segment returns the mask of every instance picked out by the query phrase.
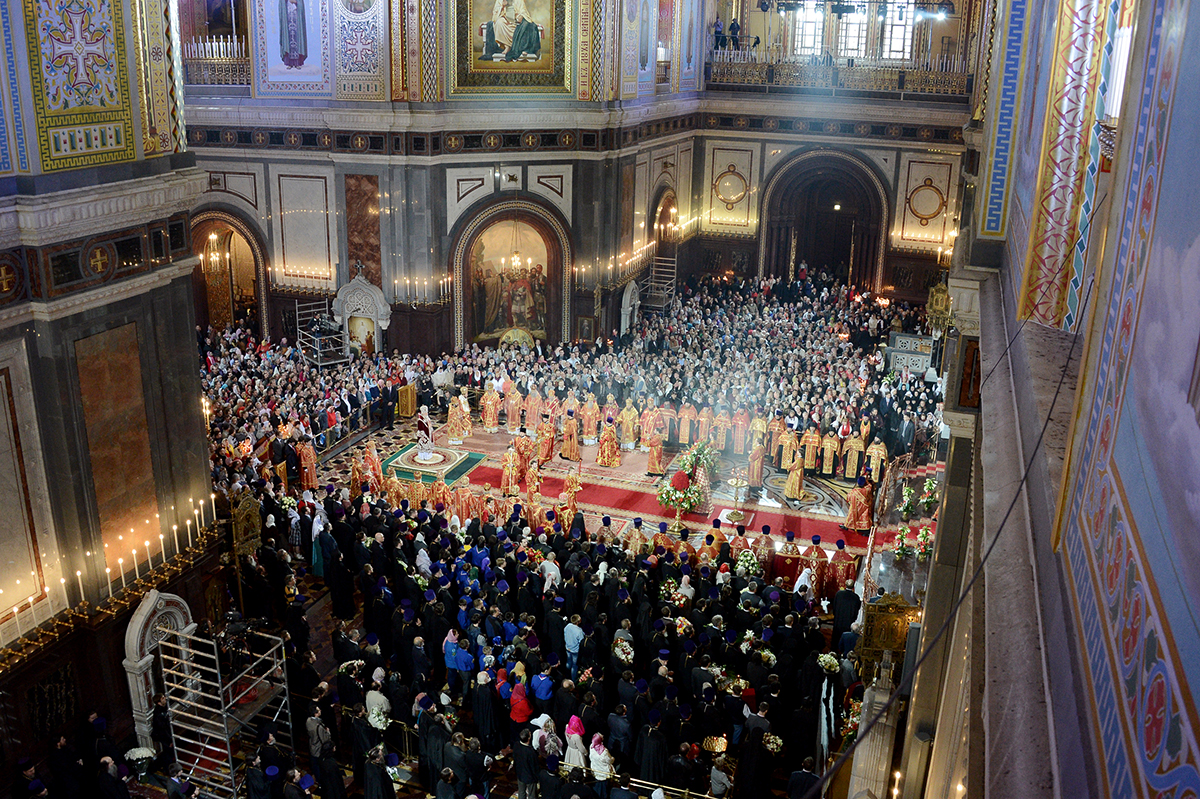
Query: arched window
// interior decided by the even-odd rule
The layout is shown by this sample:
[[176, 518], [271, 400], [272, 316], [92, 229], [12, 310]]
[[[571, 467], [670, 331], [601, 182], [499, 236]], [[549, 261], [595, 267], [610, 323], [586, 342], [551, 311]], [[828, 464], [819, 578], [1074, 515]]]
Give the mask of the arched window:
[[818, 56], [823, 54], [824, 33], [826, 12], [824, 3], [816, 3], [799, 8], [796, 12], [795, 23], [794, 54], [805, 56]]
[[859, 58], [868, 56], [867, 47], [870, 17], [867, 13], [849, 13], [844, 15], [839, 22], [838, 56], [842, 58]]
[[881, 15], [881, 55], [883, 59], [898, 60], [907, 60], [911, 58], [912, 52], [913, 24], [915, 13], [914, 3], [902, 0], [898, 2], [890, 2], [880, 8], [886, 12]]

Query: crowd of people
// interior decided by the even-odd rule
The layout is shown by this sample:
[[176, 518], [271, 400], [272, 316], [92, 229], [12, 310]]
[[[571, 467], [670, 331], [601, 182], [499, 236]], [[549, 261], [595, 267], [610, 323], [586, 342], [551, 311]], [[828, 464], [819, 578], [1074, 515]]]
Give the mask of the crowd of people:
[[[835, 629], [830, 639], [816, 618], [825, 612], [812, 573], [805, 570], [793, 591], [763, 576], [764, 561], [741, 529], [724, 531], [718, 519], [704, 537], [715, 544], [715, 557], [701, 559], [683, 536], [643, 528], [640, 519], [618, 536], [607, 517], [590, 531], [582, 514], [561, 520], [550, 510], [546, 526], [535, 526], [518, 503], [504, 519], [488, 514], [460, 519], [457, 505], [403, 502], [395, 509], [364, 484], [357, 493], [329, 484], [321, 501], [305, 502], [321, 543], [311, 557], [270, 536], [248, 564], [247, 596], [264, 591], [274, 618], [286, 631], [294, 717], [306, 720], [310, 769], [324, 796], [344, 796], [339, 763], [351, 769], [369, 799], [392, 796], [380, 779], [368, 779], [373, 759], [384, 764], [404, 726], [413, 731], [421, 786], [442, 799], [486, 796], [490, 783], [506, 772], [522, 796], [562, 799], [636, 796], [637, 781], [722, 796], [755, 797], [767, 790], [785, 751], [791, 762], [820, 758], [836, 746], [851, 699], [861, 690], [852, 653], [859, 598], [846, 586], [833, 595]], [[333, 594], [335, 677], [323, 681], [315, 668], [314, 642], [306, 615], [309, 599], [295, 588], [306, 570]], [[268, 751], [249, 768], [295, 768], [295, 758]], [[235, 486], [270, 503], [279, 486]]]
[[[393, 775], [406, 734], [417, 751], [415, 780], [439, 799], [485, 796], [498, 778], [515, 782], [519, 799], [632, 799], [658, 785], [729, 797], [755, 797], [783, 776], [793, 799], [811, 787], [862, 693], [853, 651], [860, 600], [853, 591], [803, 571], [791, 589], [763, 574], [765, 548], [749, 542], [758, 531], [644, 529], [639, 519], [618, 536], [607, 516], [591, 527], [575, 509], [533, 507], [516, 497], [482, 499], [469, 493], [399, 498], [368, 470], [348, 484], [316, 487], [316, 463], [322, 451], [356, 430], [394, 423], [399, 388], [415, 385], [418, 405], [449, 410], [464, 387], [475, 401], [494, 391], [509, 429], [551, 418], [554, 426], [596, 400], [601, 430], [627, 407], [660, 409], [666, 443], [680, 446], [703, 437], [740, 456], [753, 441], [770, 440], [772, 462], [787, 469], [785, 453], [767, 427], [879, 444], [889, 456], [911, 451], [930, 456], [941, 434], [940, 385], [926, 374], [887, 374], [878, 348], [890, 331], [923, 332], [921, 312], [863, 295], [822, 274], [795, 281], [692, 279], [669, 314], [646, 316], [624, 335], [550, 347], [496, 349], [477, 345], [437, 358], [377, 353], [316, 370], [289, 341], [262, 341], [245, 321], [223, 332], [197, 330], [217, 509], [224, 518], [249, 495], [261, 509], [262, 545], [243, 562], [240, 585], [230, 584], [248, 616], [265, 615], [287, 642], [293, 749], [281, 745], [273, 726], [264, 725], [241, 775], [250, 799], [345, 796], [344, 770], [367, 799], [394, 798]], [[140, 767], [108, 737], [106, 721], [92, 712], [73, 741], [62, 736], [44, 763], [21, 760], [13, 796], [126, 798]], [[169, 797], [195, 795], [185, 764], [175, 762], [168, 698], [157, 696], [152, 717], [153, 759]], [[333, 673], [319, 673], [311, 614], [318, 593], [331, 597]], [[868, 460], [850, 466], [840, 445], [833, 474], [853, 481]], [[833, 630], [823, 629], [817, 617], [832, 610]]]
[[[941, 421], [941, 387], [934, 373], [887, 372], [879, 346], [890, 332], [923, 332], [921, 311], [868, 296], [820, 274], [788, 284], [774, 279], [734, 282], [709, 276], [688, 282], [671, 313], [647, 316], [623, 336], [549, 347], [497, 349], [476, 344], [440, 358], [375, 354], [316, 371], [286, 339], [276, 346], [256, 340], [246, 327], [200, 333], [203, 387], [208, 401], [214, 484], [229, 483], [236, 474], [261, 474], [261, 466], [283, 464], [295, 481], [329, 444], [374, 421], [389, 427], [394, 422], [398, 387], [415, 384], [418, 406], [446, 409], [463, 386], [477, 397], [490, 388], [501, 394], [511, 430], [513, 407], [531, 432], [545, 412], [559, 428], [570, 410], [597, 403], [601, 425], [631, 402], [639, 414], [653, 401], [662, 409], [664, 445], [686, 444], [679, 414], [696, 414], [693, 424], [737, 454], [743, 454], [746, 428], [753, 420], [776, 421], [799, 437], [808, 432], [835, 437], [841, 449], [851, 437], [859, 437], [864, 449], [877, 442], [890, 456], [911, 451], [924, 458], [932, 455], [945, 431]], [[785, 470], [781, 442], [773, 437], [769, 460]], [[853, 482], [856, 475], [844, 474], [844, 452], [838, 452], [838, 474]], [[316, 487], [315, 472], [308, 468], [307, 488]]]

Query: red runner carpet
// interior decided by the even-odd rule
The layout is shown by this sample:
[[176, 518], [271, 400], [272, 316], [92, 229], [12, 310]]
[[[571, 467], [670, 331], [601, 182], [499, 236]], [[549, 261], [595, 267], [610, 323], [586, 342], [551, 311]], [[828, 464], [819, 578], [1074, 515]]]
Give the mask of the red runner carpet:
[[[784, 542], [786, 530], [795, 532], [797, 541], [807, 543], [813, 534], [821, 536], [823, 545], [831, 548], [837, 539], [844, 539], [848, 550], [855, 554], [866, 553], [867, 537], [840, 528], [841, 520], [811, 515], [789, 510], [747, 507], [747, 533], [758, 534], [764, 525], [770, 525], [772, 538]], [[655, 493], [626, 486], [610, 485], [584, 480], [577, 501], [581, 509], [609, 512], [613, 516], [628, 518], [641, 517], [651, 532], [656, 532], [659, 521], [672, 521], [675, 515], [659, 504]], [[695, 544], [701, 543], [699, 536], [710, 528], [712, 519], [732, 506], [716, 502], [710, 515], [686, 514], [683, 518], [696, 537]], [[495, 491], [500, 485], [501, 469], [482, 463], [471, 474], [472, 485], [480, 486], [488, 482]], [[541, 494], [551, 503], [563, 492], [563, 479], [546, 475], [541, 486]], [[876, 531], [876, 546], [886, 545], [894, 541], [895, 531]]]

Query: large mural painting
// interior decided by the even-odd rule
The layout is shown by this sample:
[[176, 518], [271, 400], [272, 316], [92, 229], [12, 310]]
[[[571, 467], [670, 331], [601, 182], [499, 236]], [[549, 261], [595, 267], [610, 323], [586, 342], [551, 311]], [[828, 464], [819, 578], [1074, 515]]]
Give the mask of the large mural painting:
[[478, 235], [470, 249], [468, 262], [472, 281], [472, 309], [476, 341], [495, 340], [513, 327], [525, 331], [535, 338], [545, 339], [547, 326], [548, 250], [542, 235], [527, 223], [515, 220], [494, 222]]
[[[254, 91], [259, 96], [329, 95], [332, 91], [332, 68], [329, 50], [329, 0], [258, 0], [254, 4], [254, 41], [253, 45]], [[371, 10], [362, 3], [358, 3], [366, 11]]]
[[571, 80], [572, 54], [568, 52], [574, 37], [566, 35], [573, 27], [572, 12], [574, 4], [559, 0], [455, 0], [453, 18], [455, 23], [451, 94], [506, 93], [557, 93], [573, 91]]
[[1195, 187], [1200, 176], [1195, 154], [1200, 85], [1185, 78], [1200, 71], [1200, 4], [1169, 0], [1149, 0], [1138, 19], [1146, 38], [1129, 73], [1144, 79], [1128, 88], [1127, 144], [1118, 157], [1121, 171], [1110, 223], [1116, 240], [1091, 302], [1100, 301], [1082, 370], [1088, 380], [1080, 387], [1072, 460], [1067, 471], [1060, 541], [1084, 644], [1096, 731], [1101, 744], [1103, 776], [1110, 796], [1200, 796], [1200, 761], [1195, 732], [1200, 724], [1193, 693], [1200, 680], [1200, 624], [1195, 613], [1200, 592], [1200, 373], [1200, 236], [1194, 223]]

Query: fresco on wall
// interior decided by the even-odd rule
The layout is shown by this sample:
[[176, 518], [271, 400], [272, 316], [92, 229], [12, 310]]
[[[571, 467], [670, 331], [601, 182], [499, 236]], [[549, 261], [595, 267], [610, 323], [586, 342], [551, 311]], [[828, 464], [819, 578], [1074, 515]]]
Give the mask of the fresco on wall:
[[[546, 243], [539, 232], [524, 222], [505, 220], [492, 223], [480, 233], [472, 243], [468, 261], [472, 283], [472, 308], [476, 341], [495, 339], [512, 327], [526, 330], [536, 338], [546, 339], [548, 254]], [[514, 253], [519, 253], [520, 264], [514, 268]]]
[[473, 70], [536, 71], [550, 71], [553, 63], [553, 10], [551, 0], [471, 0], [471, 22]]
[[[1185, 79], [1200, 69], [1200, 4], [1155, 0], [1139, 20], [1149, 22], [1144, 48], [1134, 54], [1127, 105], [1129, 141], [1124, 143], [1111, 219], [1115, 235], [1091, 302], [1101, 301], [1089, 339], [1071, 466], [1064, 478], [1066, 496], [1060, 547], [1069, 576], [1089, 671], [1087, 683], [1094, 709], [1107, 796], [1200, 796], [1200, 756], [1194, 735], [1200, 720], [1192, 697], [1200, 680], [1200, 625], [1196, 616], [1200, 582], [1200, 408], [1200, 321], [1194, 310], [1200, 299], [1200, 240], [1194, 222], [1194, 199], [1200, 168], [1195, 158], [1200, 85]], [[1134, 83], [1144, 67], [1144, 83]]]
[[572, 10], [564, 0], [454, 0], [456, 25], [454, 62], [451, 93], [484, 92], [571, 91], [571, 40], [564, 35], [570, 28]]
[[254, 48], [255, 90], [259, 96], [283, 96], [301, 94], [328, 94], [332, 88], [331, 61], [329, 54], [329, 13], [328, 0], [258, 0], [254, 7]]

